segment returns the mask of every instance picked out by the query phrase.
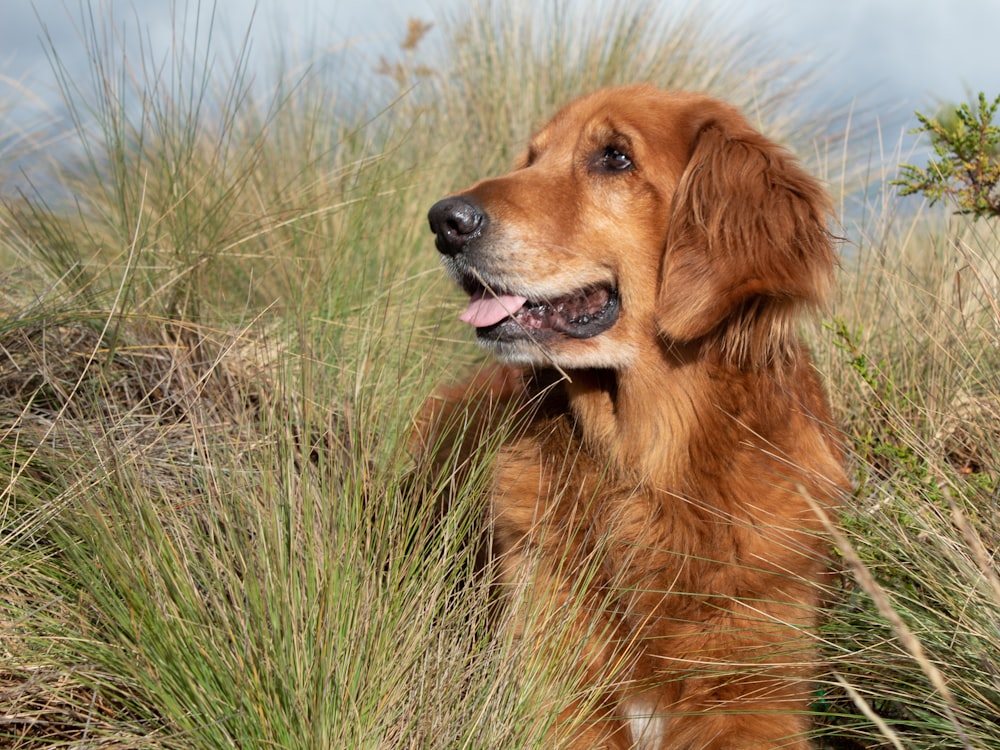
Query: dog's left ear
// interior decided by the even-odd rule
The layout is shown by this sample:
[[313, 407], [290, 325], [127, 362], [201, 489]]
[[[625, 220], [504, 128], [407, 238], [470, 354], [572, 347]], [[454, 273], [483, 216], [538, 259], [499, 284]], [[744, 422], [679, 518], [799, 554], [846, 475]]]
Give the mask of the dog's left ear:
[[769, 341], [787, 331], [790, 315], [803, 306], [818, 306], [824, 301], [832, 279], [834, 252], [827, 224], [831, 211], [828, 195], [817, 180], [805, 172], [788, 152], [753, 130], [737, 112], [721, 104], [718, 112], [691, 127], [694, 134], [689, 160], [673, 199], [657, 309], [657, 323], [663, 335], [675, 341], [690, 342], [716, 331], [749, 353], [766, 345], [747, 340], [755, 331], [724, 331], [728, 328], [767, 324], [776, 330], [756, 332]]

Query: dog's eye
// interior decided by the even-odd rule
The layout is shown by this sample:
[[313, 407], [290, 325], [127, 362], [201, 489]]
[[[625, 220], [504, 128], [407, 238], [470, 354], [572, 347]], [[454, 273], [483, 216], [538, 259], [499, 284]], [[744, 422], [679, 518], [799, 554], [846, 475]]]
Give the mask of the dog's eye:
[[613, 146], [608, 146], [596, 155], [594, 166], [600, 171], [611, 172], [620, 172], [632, 169], [634, 165], [630, 156], [625, 152]]

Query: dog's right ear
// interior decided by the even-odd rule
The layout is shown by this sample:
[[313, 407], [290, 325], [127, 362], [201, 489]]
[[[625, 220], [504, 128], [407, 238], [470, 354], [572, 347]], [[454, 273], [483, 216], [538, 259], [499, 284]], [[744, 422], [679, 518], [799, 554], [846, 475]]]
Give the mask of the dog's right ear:
[[[800, 167], [790, 153], [753, 130], [735, 110], [719, 102], [701, 103], [702, 117], [692, 121], [693, 140], [688, 162], [674, 196], [659, 289], [657, 323], [664, 336], [676, 341], [691, 342], [718, 329], [722, 338], [741, 351], [727, 353], [733, 359], [769, 357], [778, 339], [790, 333], [790, 318], [803, 306], [817, 306], [824, 301], [832, 279], [834, 252], [826, 221], [831, 213], [829, 199], [819, 182]], [[750, 330], [750, 325], [768, 326], [769, 330]]]

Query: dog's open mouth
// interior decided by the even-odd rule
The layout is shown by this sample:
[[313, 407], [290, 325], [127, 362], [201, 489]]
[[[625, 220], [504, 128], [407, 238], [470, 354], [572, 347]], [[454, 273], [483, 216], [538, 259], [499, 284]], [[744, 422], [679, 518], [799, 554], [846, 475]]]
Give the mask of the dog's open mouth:
[[477, 284], [470, 289], [471, 300], [460, 320], [475, 326], [479, 337], [488, 340], [543, 339], [552, 334], [559, 334], [578, 339], [590, 338], [606, 331], [617, 322], [620, 311], [619, 294], [609, 285], [583, 289], [557, 298], [541, 301], [530, 300], [524, 296], [494, 292]]

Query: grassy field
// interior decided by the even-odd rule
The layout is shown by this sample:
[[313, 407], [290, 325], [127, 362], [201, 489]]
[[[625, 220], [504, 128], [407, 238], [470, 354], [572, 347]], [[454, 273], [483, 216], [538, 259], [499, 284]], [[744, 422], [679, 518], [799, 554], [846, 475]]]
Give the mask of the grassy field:
[[[866, 186], [841, 113], [803, 112], [794, 103], [807, 77], [746, 37], [722, 35], [707, 15], [671, 16], [625, 2], [588, 18], [525, 2], [523, 8], [476, 6], [427, 29], [414, 21], [395, 56], [367, 68], [347, 52], [306, 67], [289, 60], [263, 82], [250, 75], [248, 52], [219, 53], [207, 25], [181, 39], [167, 62], [121, 52], [114, 19], [91, 16], [85, 29], [91, 68], [70, 71], [51, 50], [72, 126], [54, 149], [40, 132], [0, 154], [0, 747], [201, 748], [536, 748], [562, 696], [547, 692], [549, 663], [486, 628], [487, 594], [472, 574], [470, 532], [480, 508], [483, 473], [474, 467], [457, 488], [419, 476], [407, 446], [414, 413], [435, 384], [475, 367], [482, 359], [456, 321], [460, 300], [439, 270], [424, 217], [428, 205], [451, 189], [508, 166], [529, 132], [560, 104], [598, 85], [639, 80], [712, 92], [742, 106], [760, 128], [793, 147], [830, 185], [845, 218], [840, 293], [829, 311], [807, 332], [849, 444], [854, 495], [835, 538], [842, 575], [831, 594], [820, 638], [825, 660], [815, 704], [817, 743], [826, 748], [1000, 748], [1000, 305], [1000, 239], [996, 222], [970, 222]], [[434, 508], [445, 492], [458, 498], [443, 521]]]

